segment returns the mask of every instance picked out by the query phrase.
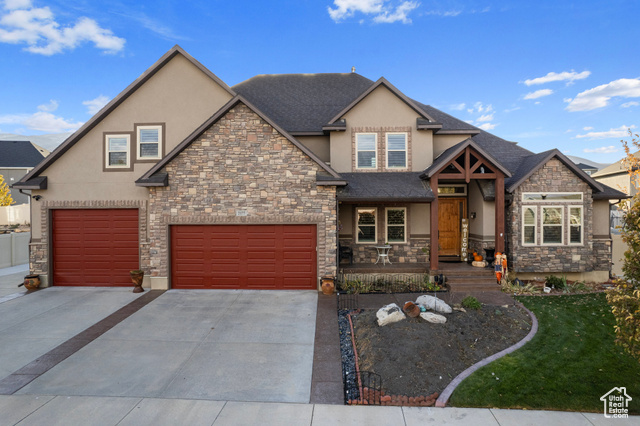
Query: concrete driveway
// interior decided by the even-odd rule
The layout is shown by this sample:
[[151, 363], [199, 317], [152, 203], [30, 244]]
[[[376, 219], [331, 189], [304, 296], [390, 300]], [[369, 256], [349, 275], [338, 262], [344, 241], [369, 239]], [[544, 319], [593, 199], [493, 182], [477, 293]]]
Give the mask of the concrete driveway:
[[[308, 403], [310, 398], [317, 300], [317, 291], [246, 291], [172, 290], [165, 293], [18, 391], [18, 394], [201, 399], [210, 400]], [[0, 361], [2, 377], [19, 367], [20, 362], [5, 364], [5, 359], [10, 360], [20, 335], [28, 334], [41, 351], [46, 351], [123, 305], [115, 301], [135, 297], [128, 289], [72, 289], [52, 288], [0, 304], [0, 346]], [[61, 308], [51, 308], [41, 320], [28, 322], [16, 321], [15, 308], [9, 309], [6, 305], [20, 303], [29, 317], [49, 300], [62, 297], [67, 300]]]

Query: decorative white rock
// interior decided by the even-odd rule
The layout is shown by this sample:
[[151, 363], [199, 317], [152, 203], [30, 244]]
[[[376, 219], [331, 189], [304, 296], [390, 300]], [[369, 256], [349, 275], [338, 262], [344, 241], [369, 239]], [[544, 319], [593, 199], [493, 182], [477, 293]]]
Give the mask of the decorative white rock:
[[400, 307], [397, 304], [393, 303], [380, 308], [377, 312], [377, 321], [379, 326], [383, 326], [389, 324], [400, 321], [406, 318]]
[[420, 313], [420, 317], [427, 321], [431, 323], [442, 324], [446, 323], [447, 319], [444, 316], [431, 312]]
[[422, 295], [417, 298], [416, 303], [418, 305], [423, 306], [427, 309], [442, 313], [452, 313], [452, 308], [447, 304], [443, 301], [433, 296], [427, 295]]
[[473, 261], [471, 266], [483, 268], [487, 266], [489, 264], [485, 261]]

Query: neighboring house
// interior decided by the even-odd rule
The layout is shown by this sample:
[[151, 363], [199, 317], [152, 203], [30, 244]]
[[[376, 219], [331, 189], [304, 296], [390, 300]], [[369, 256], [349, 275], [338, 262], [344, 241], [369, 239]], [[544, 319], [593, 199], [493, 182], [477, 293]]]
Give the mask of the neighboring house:
[[[29, 141], [0, 140], [0, 173], [4, 178], [5, 182], [10, 186], [16, 183], [48, 155], [49, 151]], [[11, 188], [11, 195], [16, 205], [29, 203], [30, 195], [21, 193], [15, 188]]]
[[596, 172], [598, 171], [598, 168], [584, 163], [579, 163], [576, 165], [588, 175], [591, 176]]
[[128, 270], [140, 268], [147, 272], [146, 284], [154, 288], [244, 288], [317, 289], [319, 277], [338, 273], [338, 244], [353, 248], [355, 263], [374, 263], [377, 246], [390, 243], [392, 264], [417, 264], [436, 272], [445, 260], [461, 260], [461, 221], [469, 220], [471, 249], [489, 247], [509, 253], [511, 269], [523, 274], [564, 273], [584, 279], [605, 280], [609, 277], [611, 246], [608, 223], [609, 201], [625, 195], [595, 181], [556, 149], [536, 154], [406, 96], [384, 78], [374, 82], [355, 73], [329, 74], [259, 75], [231, 88], [176, 45], [19, 182], [16, 186], [43, 197], [32, 205], [31, 272], [40, 274], [48, 285], [130, 285]]
[[[621, 191], [632, 197], [637, 193], [636, 178], [632, 178], [624, 164], [626, 157], [600, 170], [592, 175], [595, 180], [601, 183]], [[636, 158], [640, 158], [640, 151], [633, 154]]]

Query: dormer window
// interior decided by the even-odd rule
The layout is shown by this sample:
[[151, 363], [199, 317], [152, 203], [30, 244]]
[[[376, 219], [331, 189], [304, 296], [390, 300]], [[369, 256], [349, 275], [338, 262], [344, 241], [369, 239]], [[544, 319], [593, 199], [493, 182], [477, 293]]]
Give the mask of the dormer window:
[[377, 133], [358, 133], [356, 136], [356, 149], [357, 153], [356, 164], [357, 169], [377, 169]]
[[158, 160], [162, 158], [163, 154], [163, 149], [164, 143], [163, 139], [164, 127], [162, 124], [153, 124], [148, 125], [136, 125], [137, 147], [137, 160]]

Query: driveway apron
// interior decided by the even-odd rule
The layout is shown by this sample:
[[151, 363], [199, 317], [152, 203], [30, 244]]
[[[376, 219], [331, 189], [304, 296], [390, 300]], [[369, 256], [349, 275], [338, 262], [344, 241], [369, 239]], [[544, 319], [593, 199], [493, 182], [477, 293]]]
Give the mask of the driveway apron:
[[178, 398], [237, 401], [309, 403], [310, 396], [317, 301], [317, 291], [170, 290], [123, 321], [97, 339], [20, 390], [19, 394], [70, 395]]

